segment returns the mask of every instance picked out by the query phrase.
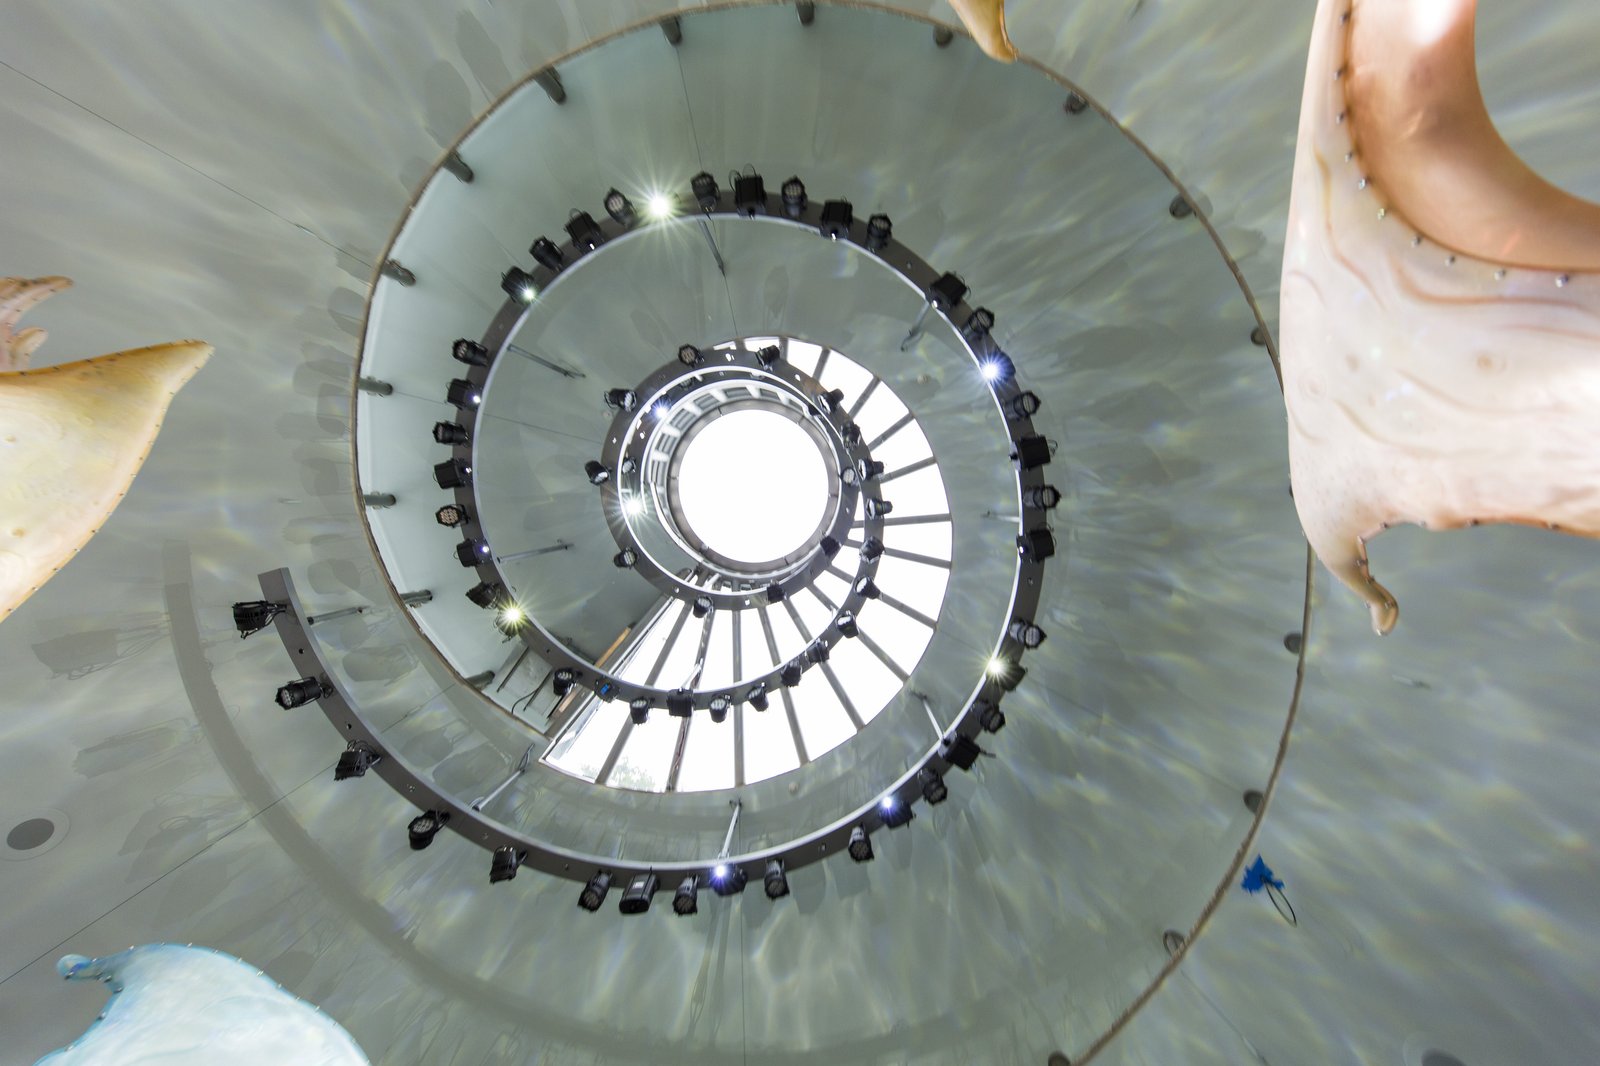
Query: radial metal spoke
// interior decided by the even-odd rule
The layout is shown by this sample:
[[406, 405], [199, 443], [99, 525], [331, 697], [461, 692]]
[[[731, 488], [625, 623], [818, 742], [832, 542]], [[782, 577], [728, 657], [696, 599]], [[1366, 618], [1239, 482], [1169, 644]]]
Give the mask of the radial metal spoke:
[[874, 376], [847, 413], [847, 419], [854, 421], [860, 411], [865, 405], [882, 380]]
[[821, 672], [828, 681], [853, 725], [858, 732], [863, 728], [864, 723], [843, 685], [830, 664], [825, 662], [820, 665]]
[[946, 570], [951, 570], [953, 564], [951, 560], [933, 556], [929, 556], [893, 548], [885, 548], [884, 555], [890, 557], [917, 563]]
[[[778, 693], [785, 708], [792, 737], [801, 766], [809, 761], [800, 731], [794, 705], [788, 687], [781, 687]], [[776, 666], [780, 664], [775, 637], [766, 608], [761, 606], [757, 611], [771, 659]]]
[[908, 475], [935, 465], [936, 459], [930, 455], [923, 459], [899, 468], [893, 471], [881, 475], [878, 480], [880, 485]]
[[936, 628], [936, 621], [925, 614], [914, 609], [886, 593], [880, 593], [879, 601], [885, 605], [890, 607], [929, 628]]
[[909, 680], [909, 674], [898, 665], [866, 632], [862, 630], [856, 638], [875, 655], [903, 683]]
[[914, 417], [909, 410], [904, 415], [874, 439], [867, 444], [868, 451], [875, 449], [900, 430], [914, 421]]

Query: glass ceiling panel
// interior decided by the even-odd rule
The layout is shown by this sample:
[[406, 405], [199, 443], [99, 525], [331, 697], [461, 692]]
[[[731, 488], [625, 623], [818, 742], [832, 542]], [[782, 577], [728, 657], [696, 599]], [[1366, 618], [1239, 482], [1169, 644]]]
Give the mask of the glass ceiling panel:
[[891, 549], [936, 558], [948, 560], [952, 557], [953, 545], [953, 530], [949, 522], [889, 527], [886, 543]]
[[796, 715], [808, 756], [813, 760], [854, 735], [854, 728], [833, 688], [819, 670], [808, 673], [805, 685], [800, 689], [793, 690]]
[[[883, 496], [893, 504], [893, 516], [912, 515], [946, 514], [950, 509], [942, 481], [936, 468], [928, 467], [897, 478], [883, 485]], [[895, 472], [886, 468], [887, 475]]]
[[581, 714], [579, 719], [559, 744], [548, 760], [562, 770], [585, 779], [593, 781], [605, 762], [623, 725], [627, 722], [627, 709], [619, 704], [607, 704], [591, 698], [589, 709]]
[[[857, 619], [862, 632], [881, 648], [904, 672], [909, 673], [920, 659], [932, 636], [932, 630], [879, 600], [869, 600], [858, 613]], [[979, 663], [977, 669], [981, 669], [983, 664]]]
[[746, 706], [742, 709], [745, 751], [744, 755], [746, 783], [762, 780], [797, 768], [800, 763], [781, 698], [775, 693], [771, 700], [769, 710], [761, 712]]
[[686, 792], [732, 788], [735, 784], [735, 746], [736, 734], [733, 717], [723, 723], [714, 723], [706, 715], [695, 715], [692, 719], [676, 786], [677, 791]]
[[[633, 726], [616, 764], [604, 782], [607, 786], [648, 791], [664, 790], [683, 719], [660, 713], [651, 715], [644, 725]], [[732, 724], [723, 723], [731, 733]]]
[[828, 664], [850, 694], [852, 703], [864, 723], [875, 717], [899, 691], [900, 681], [860, 640], [844, 640], [835, 645]]
[[880, 559], [876, 582], [883, 592], [911, 608], [937, 620], [949, 576], [948, 570], [919, 563], [897, 559], [886, 555]]

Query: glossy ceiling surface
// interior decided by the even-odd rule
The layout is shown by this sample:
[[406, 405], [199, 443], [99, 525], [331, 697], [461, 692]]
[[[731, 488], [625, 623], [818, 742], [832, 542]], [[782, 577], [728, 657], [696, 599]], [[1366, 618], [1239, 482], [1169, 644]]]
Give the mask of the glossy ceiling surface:
[[[787, 4], [687, 11], [676, 48], [651, 22], [675, 7], [637, 2], [446, 6], [284, 3], [242, 12], [178, 2], [110, 12], [85, 0], [17, 10], [0, 45], [1, 270], [71, 275], [77, 287], [29, 317], [52, 332], [39, 364], [193, 334], [218, 353], [178, 401], [130, 497], [78, 558], [0, 628], [0, 762], [6, 781], [0, 831], [43, 817], [61, 827], [44, 847], [0, 850], [0, 1061], [26, 1063], [82, 1032], [101, 1004], [93, 991], [59, 987], [54, 958], [161, 940], [201, 943], [245, 957], [340, 1021], [376, 1062], [1041, 1062], [1056, 1048], [1078, 1059], [1143, 993], [1167, 962], [1161, 932], [1195, 925], [1251, 830], [1241, 793], [1267, 785], [1296, 683], [1284, 636], [1302, 627], [1307, 559], [1287, 489], [1282, 407], [1252, 301], [1271, 328], [1310, 4], [1012, 2], [1013, 39], [1041, 67], [991, 64], [963, 37], [937, 49], [927, 23], [879, 9], [823, 5], [806, 28]], [[490, 887], [486, 853], [449, 834], [414, 854], [400, 831], [414, 810], [377, 780], [331, 781], [340, 740], [320, 713], [271, 704], [289, 661], [269, 632], [240, 643], [227, 604], [255, 595], [257, 572], [287, 565], [312, 611], [369, 606], [316, 632], [360, 705], [439, 786], [467, 793], [501, 777], [541, 726], [506, 711], [535, 682], [470, 603], [448, 531], [415, 523], [367, 538], [353, 485], [400, 497], [381, 518], [431, 518], [450, 339], [477, 334], [501, 301], [497, 276], [574, 207], [745, 165], [894, 216], [897, 237], [970, 283], [1043, 408], [1063, 500], [1041, 622], [1050, 634], [978, 768], [858, 867], [839, 855], [794, 872], [790, 899], [703, 899], [698, 916], [580, 914], [574, 884], [533, 873]], [[1594, 544], [1528, 531], [1484, 529], [1445, 536], [1396, 531], [1375, 549], [1409, 613], [1393, 638], [1370, 638], [1363, 608], [1319, 576], [1303, 707], [1259, 847], [1288, 882], [1300, 927], [1234, 890], [1186, 961], [1097, 1062], [1417, 1062], [1434, 1046], [1480, 1063], [1579, 1060], [1593, 1047], [1599, 893], [1589, 829], [1598, 736], [1591, 699], [1600, 599]], [[573, 391], [531, 359], [508, 364], [497, 498], [534, 547], [551, 529], [608, 421], [597, 395], [688, 340], [784, 333], [839, 347], [888, 380], [926, 429], [953, 498], [977, 500], [996, 472], [958, 449], [972, 386], [895, 349], [919, 301], [835, 254], [724, 224], [726, 284], [696, 242], [595, 259], [529, 345], [589, 374]], [[1487, 5], [1479, 42], [1488, 101], [1508, 139], [1553, 181], [1594, 197], [1598, 28], [1571, 3], [1532, 18]], [[599, 853], [695, 857], [720, 844], [728, 792], [666, 797], [601, 788], [549, 770], [502, 813]], [[747, 847], [788, 839], [904, 769], [926, 721], [893, 704], [858, 737], [811, 764], [743, 790]], [[566, 104], [529, 85], [462, 143], [477, 181], [430, 174], [438, 157], [525, 74], [559, 58]], [[956, 522], [951, 647], [980, 648], [995, 619], [963, 608], [961, 559], [987, 557], [982, 521]], [[405, 290], [372, 274], [417, 192], [418, 212], [392, 251], [420, 280]], [[357, 364], [396, 391], [350, 401]], [[389, 581], [437, 594], [406, 618]], [[1074, 84], [1109, 114], [1062, 110]], [[1182, 188], [1202, 214], [1175, 220], [1167, 206]], [[482, 696], [459, 678], [497, 670]]]

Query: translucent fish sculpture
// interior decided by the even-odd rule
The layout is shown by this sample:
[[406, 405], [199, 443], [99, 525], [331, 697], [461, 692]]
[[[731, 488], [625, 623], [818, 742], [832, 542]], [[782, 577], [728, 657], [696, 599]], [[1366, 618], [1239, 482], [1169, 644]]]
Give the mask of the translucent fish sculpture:
[[43, 299], [72, 285], [65, 277], [0, 278], [0, 622], [59, 570], [98, 530], [127, 491], [151, 447], [173, 396], [202, 366], [213, 350], [199, 341], [184, 341], [32, 370], [26, 366], [45, 335], [41, 329], [15, 330], [22, 314]]
[[1014, 62], [1019, 56], [1008, 35], [1004, 14], [1004, 0], [950, 0], [951, 4], [965, 27], [982, 50], [989, 56], [1002, 62]]
[[292, 996], [254, 966], [212, 949], [166, 944], [140, 946], [100, 959], [68, 954], [56, 966], [66, 979], [106, 983], [112, 998], [98, 1020], [75, 1042], [38, 1060], [35, 1066], [212, 1066], [366, 1066], [368, 1059], [345, 1031], [319, 1009]]
[[1307, 537], [1325, 566], [1367, 601], [1376, 632], [1389, 632], [1399, 616], [1395, 598], [1370, 575], [1365, 542], [1396, 523], [1414, 523], [1435, 531], [1485, 523], [1517, 523], [1600, 537], [1600, 206], [1572, 197], [1537, 177], [1500, 138], [1481, 99], [1474, 59], [1475, 0], [1321, 0], [1316, 11], [1300, 122], [1281, 287], [1281, 362], [1295, 503]]

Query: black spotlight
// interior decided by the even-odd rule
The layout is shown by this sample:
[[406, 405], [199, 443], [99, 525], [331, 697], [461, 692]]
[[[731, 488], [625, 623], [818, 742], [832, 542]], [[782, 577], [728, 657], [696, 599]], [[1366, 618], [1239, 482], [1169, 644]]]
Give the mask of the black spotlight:
[[726, 897], [740, 893], [746, 887], [748, 876], [743, 868], [731, 866], [725, 863], [719, 863], [710, 872], [710, 882], [714, 892], [719, 896]]
[[942, 755], [953, 765], [964, 771], [970, 771], [983, 750], [970, 738], [961, 734], [953, 734], [945, 740]]
[[539, 236], [530, 247], [530, 254], [540, 265], [551, 271], [560, 271], [565, 263], [565, 257], [559, 246], [545, 236]]
[[1015, 375], [1015, 364], [1004, 351], [995, 348], [980, 359], [980, 374], [991, 386], [996, 388], [1009, 382]]
[[765, 590], [765, 594], [769, 603], [777, 603], [782, 601], [785, 596], [785, 590], [781, 584], [776, 582], [769, 585]]
[[1006, 717], [997, 704], [986, 700], [981, 700], [974, 704], [980, 725], [988, 732], [996, 733], [1005, 727]]
[[873, 252], [879, 252], [886, 246], [892, 235], [892, 223], [888, 214], [873, 214], [868, 220], [865, 244], [866, 250]]
[[624, 914], [641, 914], [647, 910], [653, 897], [659, 886], [659, 880], [653, 873], [633, 874], [619, 902], [619, 910]]
[[884, 554], [885, 546], [878, 537], [870, 537], [865, 539], [859, 550], [862, 559], [869, 562], [878, 558]]
[[487, 348], [480, 343], [462, 337], [454, 342], [452, 348], [452, 355], [455, 360], [467, 365], [484, 366], [490, 362], [490, 357]]
[[603, 870], [598, 872], [589, 880], [580, 894], [579, 905], [582, 909], [591, 912], [597, 911], [603, 903], [611, 885], [611, 875]]
[[858, 825], [852, 829], [847, 847], [848, 853], [853, 860], [859, 863], [870, 861], [874, 858], [873, 849], [869, 838], [863, 826]]
[[603, 395], [604, 402], [608, 408], [628, 413], [636, 409], [638, 402], [638, 395], [634, 390], [623, 388], [614, 388], [606, 391]]
[[553, 695], [559, 698], [567, 695], [575, 685], [576, 679], [576, 672], [570, 668], [561, 668], [553, 672], [551, 679], [551, 688]]
[[364, 742], [353, 740], [340, 755], [335, 768], [334, 777], [335, 781], [364, 776], [370, 767], [381, 760], [381, 755]]
[[531, 275], [517, 267], [512, 267], [502, 275], [501, 288], [510, 297], [526, 302], [531, 302], [538, 293]]
[[591, 251], [597, 248], [602, 239], [601, 230], [591, 215], [586, 212], [574, 210], [564, 227], [574, 247], [584, 252]]
[[828, 661], [830, 654], [829, 646], [824, 642], [818, 641], [810, 645], [806, 650], [805, 656], [808, 661], [814, 664], [818, 664]]
[[832, 240], [848, 237], [853, 218], [853, 206], [848, 200], [831, 200], [824, 203], [819, 222], [819, 231], [822, 237]]
[[630, 700], [629, 709], [630, 719], [634, 725], [642, 725], [646, 723], [651, 706], [648, 698], [641, 697]]
[[841, 612], [834, 621], [842, 636], [849, 638], [859, 637], [859, 627], [853, 614], [849, 612]]
[[779, 347], [774, 345], [768, 345], [756, 351], [755, 356], [758, 365], [764, 369], [770, 369], [779, 361], [781, 354]]
[[863, 482], [880, 478], [885, 471], [885, 465], [882, 461], [867, 459], [860, 459], [857, 465], [857, 473]]
[[768, 710], [770, 703], [768, 694], [764, 685], [758, 685], [750, 689], [746, 698], [750, 705], [756, 710], [762, 712]]
[[411, 820], [408, 827], [408, 832], [411, 850], [419, 851], [428, 847], [450, 816], [449, 812], [429, 810]]
[[524, 856], [513, 848], [509, 846], [501, 846], [493, 850], [491, 861], [490, 878], [491, 883], [497, 883], [507, 881], [514, 878]]
[[732, 703], [731, 697], [724, 694], [719, 694], [711, 698], [708, 704], [708, 712], [713, 723], [720, 724], [725, 722]]
[[1026, 649], [1036, 649], [1045, 641], [1046, 635], [1042, 629], [1030, 620], [1020, 618], [1013, 621], [1008, 628], [1008, 633], [1011, 638], [1019, 642]]
[[264, 601], [245, 601], [233, 603], [232, 607], [234, 623], [242, 638], [247, 637], [271, 624], [273, 618], [287, 609], [286, 605]]
[[941, 775], [931, 767], [925, 767], [919, 773], [918, 778], [924, 799], [932, 806], [941, 803], [948, 798], [948, 789]]
[[590, 483], [596, 485], [602, 484], [610, 479], [610, 472], [599, 460], [591, 460], [586, 462], [584, 468], [585, 474]]
[[885, 826], [892, 829], [901, 827], [909, 823], [915, 816], [910, 804], [906, 802], [896, 795], [890, 794], [881, 799], [878, 806], [879, 813]]
[[1051, 462], [1051, 450], [1047, 439], [1038, 435], [1028, 435], [1017, 440], [1014, 450], [1014, 458], [1023, 470], [1035, 469]]
[[1014, 660], [999, 660], [999, 667], [991, 669], [991, 675], [996, 681], [1004, 692], [1014, 691], [1020, 684], [1026, 675], [1027, 670]]
[[466, 595], [469, 600], [481, 608], [488, 609], [496, 607], [507, 598], [505, 586], [498, 582], [485, 582], [480, 583], [467, 591]]
[[987, 308], [981, 307], [974, 310], [968, 317], [960, 330], [962, 337], [970, 343], [974, 343], [983, 337], [988, 336], [993, 327], [995, 320], [993, 313]]
[[934, 281], [925, 292], [926, 299], [942, 313], [947, 315], [960, 304], [969, 290], [967, 286], [956, 275], [947, 272]]
[[853, 587], [854, 592], [866, 599], [878, 599], [881, 595], [881, 591], [869, 577], [861, 577], [855, 583]]
[[434, 478], [441, 489], [455, 489], [469, 486], [472, 481], [472, 468], [464, 459], [452, 459], [434, 465]]
[[459, 543], [456, 548], [458, 560], [462, 566], [470, 568], [475, 567], [485, 560], [489, 555], [490, 550], [487, 542], [480, 539], [468, 538]]
[[479, 387], [466, 379], [452, 379], [448, 385], [446, 400], [459, 409], [469, 411], [474, 410], [480, 405], [482, 397]]
[[738, 175], [733, 179], [735, 208], [738, 213], [746, 217], [754, 217], [758, 214], [767, 214], [766, 196], [763, 178], [758, 175]]
[[1040, 509], [1053, 509], [1061, 502], [1062, 494], [1054, 486], [1044, 485], [1027, 487], [1022, 492], [1022, 499], [1024, 506]]
[[636, 211], [631, 201], [615, 187], [607, 192], [603, 202], [604, 209], [611, 218], [621, 226], [628, 227], [632, 225], [636, 219]]
[[683, 881], [675, 892], [673, 902], [673, 912], [679, 916], [689, 916], [697, 913], [697, 898], [698, 880], [696, 876], [690, 874]]
[[791, 218], [798, 219], [807, 204], [806, 187], [798, 176], [793, 176], [784, 182], [781, 188], [781, 196], [786, 214]]
[[861, 444], [863, 437], [859, 426], [853, 422], [851, 422], [842, 427], [840, 431], [842, 437], [848, 445], [857, 445]]
[[691, 177], [691, 192], [702, 211], [709, 212], [715, 208], [719, 192], [719, 187], [714, 177], [707, 172], [701, 172]]
[[865, 510], [868, 518], [875, 518], [885, 516], [893, 511], [893, 505], [891, 501], [869, 498], [865, 502]]
[[1055, 551], [1055, 541], [1050, 529], [1040, 528], [1028, 532], [1017, 537], [1018, 553], [1021, 558], [1034, 561], [1042, 561], [1052, 556]]
[[789, 894], [789, 888], [782, 861], [778, 859], [770, 859], [767, 863], [763, 881], [766, 896], [773, 901]]
[[287, 709], [297, 708], [332, 693], [332, 689], [315, 676], [308, 676], [278, 687], [275, 698], [280, 707]]
[[700, 364], [704, 361], [704, 357], [700, 349], [690, 344], [682, 344], [678, 350], [677, 357], [680, 363], [687, 367], [692, 367]]
[[448, 422], [437, 422], [433, 428], [433, 438], [437, 443], [447, 445], [464, 445], [470, 443], [470, 434], [466, 428], [456, 423]]
[[435, 517], [439, 525], [449, 528], [455, 528], [470, 520], [470, 515], [466, 508], [458, 504], [447, 504], [437, 509]]
[[780, 673], [780, 681], [785, 687], [792, 688], [798, 686], [803, 676], [803, 665], [795, 659], [784, 666]]
[[831, 414], [842, 409], [845, 399], [845, 395], [842, 389], [836, 389], [823, 393], [819, 393], [816, 398], [816, 404], [824, 413]]
[[619, 569], [631, 569], [637, 562], [637, 552], [631, 548], [624, 548], [614, 555], [612, 559], [613, 565]]
[[1039, 396], [1031, 391], [1024, 391], [1011, 399], [1008, 404], [1012, 419], [1031, 418], [1042, 406]]
[[713, 610], [713, 602], [709, 596], [702, 595], [695, 598], [691, 606], [691, 613], [696, 619], [705, 617]]
[[666, 700], [666, 706], [670, 716], [687, 718], [693, 713], [693, 697], [688, 689], [679, 689], [668, 693]]
[[619, 468], [620, 473], [625, 476], [629, 476], [636, 472], [638, 468], [636, 462], [633, 458], [625, 456], [621, 461]]
[[819, 548], [823, 555], [830, 558], [838, 553], [841, 549], [841, 545], [839, 541], [830, 535], [825, 535], [819, 542]]

